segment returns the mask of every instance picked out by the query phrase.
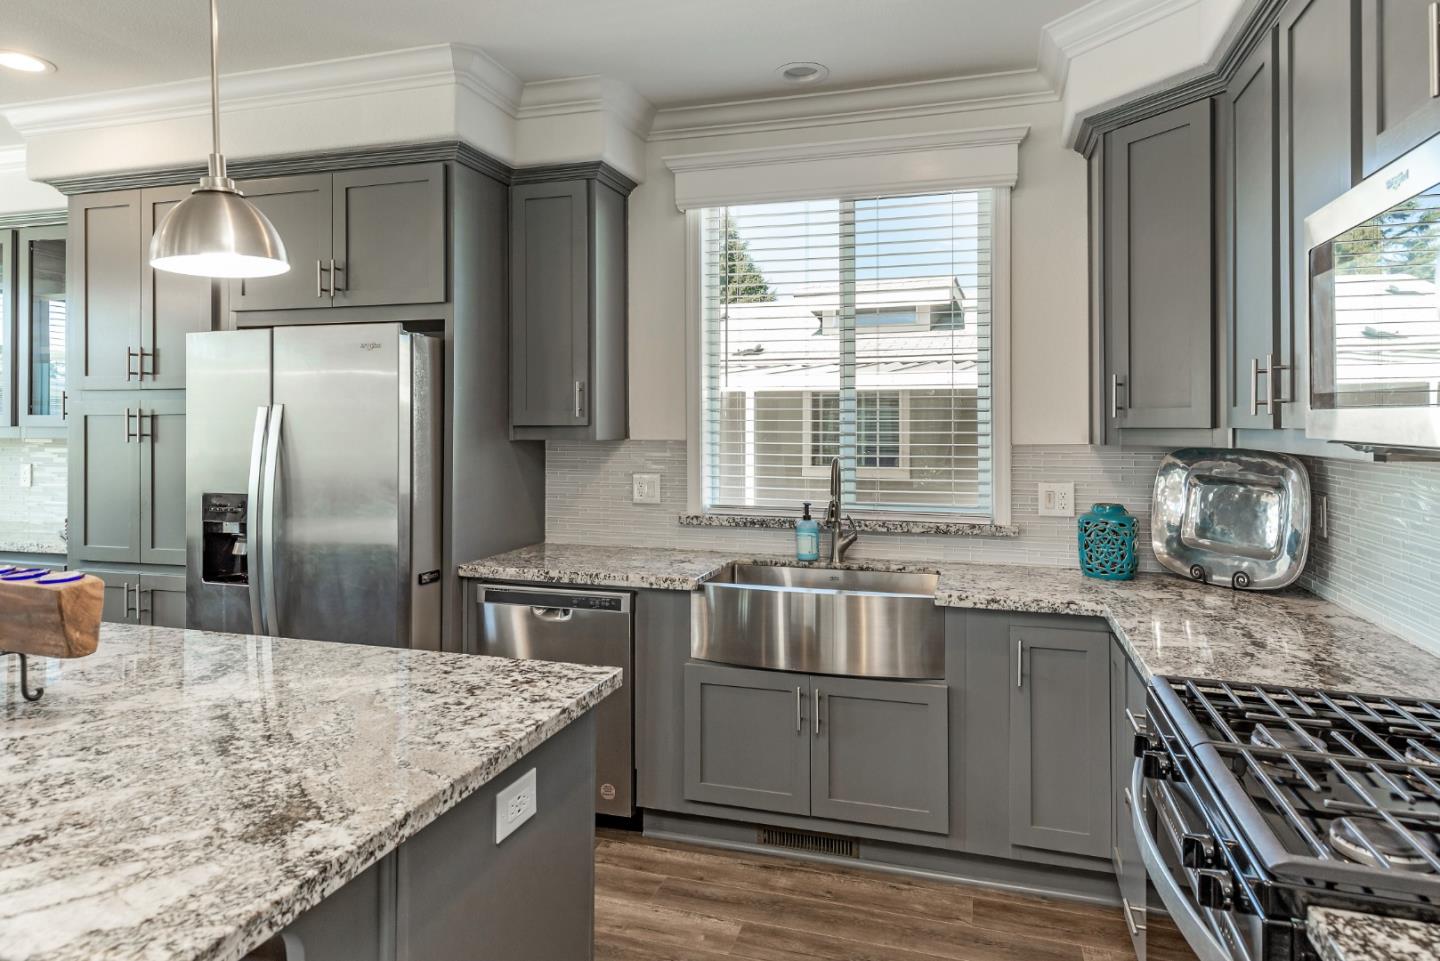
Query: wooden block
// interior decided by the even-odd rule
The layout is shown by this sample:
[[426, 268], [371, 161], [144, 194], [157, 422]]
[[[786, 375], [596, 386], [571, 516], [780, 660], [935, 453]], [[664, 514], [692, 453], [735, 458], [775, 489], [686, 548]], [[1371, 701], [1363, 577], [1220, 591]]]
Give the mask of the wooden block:
[[7, 580], [0, 574], [0, 651], [59, 658], [73, 658], [88, 655], [96, 649], [103, 604], [103, 582], [90, 574], [69, 582], [47, 584], [40, 581], [58, 579], [66, 576], [66, 572], [47, 572], [45, 577], [27, 580]]

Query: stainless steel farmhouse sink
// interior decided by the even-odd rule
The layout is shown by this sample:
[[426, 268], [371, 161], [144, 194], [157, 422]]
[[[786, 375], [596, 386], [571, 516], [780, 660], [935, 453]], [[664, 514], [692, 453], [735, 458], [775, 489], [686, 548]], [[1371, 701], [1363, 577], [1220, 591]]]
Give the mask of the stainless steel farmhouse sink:
[[857, 677], [939, 679], [945, 674], [944, 613], [934, 602], [937, 573], [873, 571], [735, 563], [726, 566], [703, 584], [692, 599], [692, 657], [701, 660], [760, 668]]

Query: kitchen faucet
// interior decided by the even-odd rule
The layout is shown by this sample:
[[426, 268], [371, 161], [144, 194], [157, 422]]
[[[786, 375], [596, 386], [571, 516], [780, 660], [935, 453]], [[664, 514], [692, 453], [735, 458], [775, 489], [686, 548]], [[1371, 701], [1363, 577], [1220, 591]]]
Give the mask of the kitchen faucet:
[[842, 485], [842, 475], [840, 457], [834, 457], [830, 465], [830, 499], [826, 514], [824, 526], [830, 531], [831, 537], [830, 564], [834, 565], [842, 562], [846, 552], [858, 539], [853, 520], [847, 516], [843, 519], [849, 522], [851, 529], [848, 533], [843, 533], [842, 519], [840, 501]]

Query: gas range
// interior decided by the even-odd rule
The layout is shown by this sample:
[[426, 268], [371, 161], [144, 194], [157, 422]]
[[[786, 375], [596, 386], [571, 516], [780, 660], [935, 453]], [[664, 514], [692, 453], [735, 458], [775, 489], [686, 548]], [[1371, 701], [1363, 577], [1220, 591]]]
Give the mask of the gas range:
[[1155, 678], [1148, 689], [1146, 730], [1137, 739], [1137, 764], [1131, 792], [1147, 802], [1134, 810], [1135, 828], [1152, 881], [1199, 956], [1206, 961], [1298, 961], [1314, 957], [1302, 930], [1309, 906], [1326, 905], [1431, 921], [1440, 920], [1440, 702], [1299, 688], [1182, 678]]

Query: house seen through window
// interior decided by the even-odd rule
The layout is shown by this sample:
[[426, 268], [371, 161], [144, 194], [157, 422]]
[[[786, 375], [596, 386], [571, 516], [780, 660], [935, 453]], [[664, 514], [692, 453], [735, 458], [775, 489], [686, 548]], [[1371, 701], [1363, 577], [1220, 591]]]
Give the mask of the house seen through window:
[[703, 430], [702, 485], [706, 510], [791, 513], [804, 500], [822, 503], [829, 498], [830, 461], [840, 458], [846, 511], [906, 515], [940, 514], [988, 517], [992, 514], [990, 336], [993, 191], [987, 189], [928, 195], [739, 205], [707, 209], [701, 213]]

